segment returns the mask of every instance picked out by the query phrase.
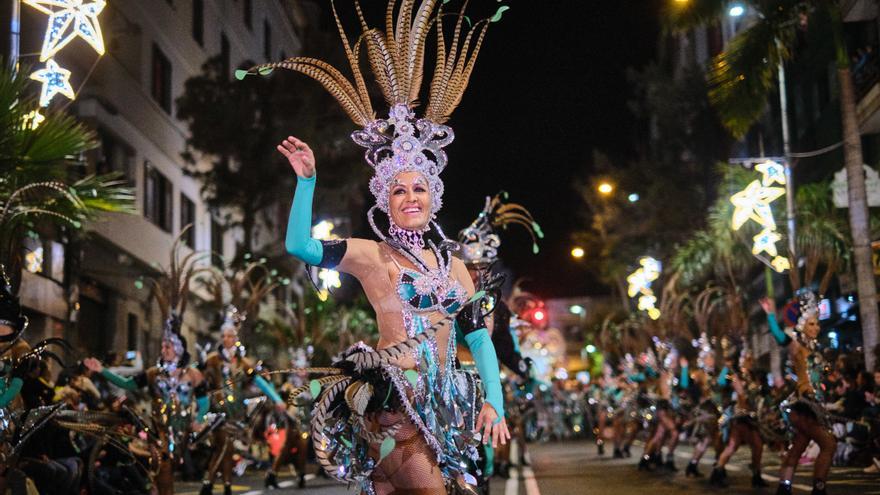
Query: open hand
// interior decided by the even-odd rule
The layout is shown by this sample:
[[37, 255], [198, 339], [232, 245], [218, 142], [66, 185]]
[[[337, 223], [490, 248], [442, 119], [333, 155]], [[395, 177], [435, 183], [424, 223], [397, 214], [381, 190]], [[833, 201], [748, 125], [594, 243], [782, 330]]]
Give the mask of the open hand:
[[103, 371], [104, 367], [100, 361], [95, 358], [91, 357], [83, 360], [83, 365], [91, 371], [96, 373], [100, 373]]
[[768, 314], [775, 314], [776, 309], [775, 305], [775, 301], [769, 298], [760, 298], [759, 302], [763, 310]]
[[476, 423], [476, 431], [481, 433], [482, 441], [484, 445], [489, 443], [489, 439], [491, 438], [493, 448], [497, 448], [498, 444], [505, 445], [511, 437], [505, 418], [503, 418], [497, 424], [498, 415], [493, 406], [486, 401], [482, 407]]
[[287, 158], [293, 169], [298, 177], [307, 178], [312, 178], [315, 174], [315, 160], [313, 152], [306, 143], [292, 136], [289, 136], [277, 146], [277, 150]]

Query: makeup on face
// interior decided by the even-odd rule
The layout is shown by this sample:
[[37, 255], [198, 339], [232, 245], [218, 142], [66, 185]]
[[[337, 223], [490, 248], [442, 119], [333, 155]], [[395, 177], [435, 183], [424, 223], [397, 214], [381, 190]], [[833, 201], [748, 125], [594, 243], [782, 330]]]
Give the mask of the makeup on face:
[[405, 229], [416, 230], [423, 228], [427, 224], [430, 214], [430, 197], [428, 181], [418, 172], [403, 172], [395, 178], [391, 188], [389, 201], [391, 217], [395, 224]]

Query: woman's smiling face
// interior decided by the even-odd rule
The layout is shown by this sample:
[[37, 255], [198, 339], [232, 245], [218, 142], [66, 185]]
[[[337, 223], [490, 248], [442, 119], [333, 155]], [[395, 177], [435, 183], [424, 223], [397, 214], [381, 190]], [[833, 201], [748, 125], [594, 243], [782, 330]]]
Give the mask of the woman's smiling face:
[[430, 211], [431, 199], [428, 182], [420, 172], [401, 172], [396, 176], [390, 189], [389, 204], [389, 213], [394, 224], [400, 228], [412, 231], [422, 230], [428, 223], [430, 219]]

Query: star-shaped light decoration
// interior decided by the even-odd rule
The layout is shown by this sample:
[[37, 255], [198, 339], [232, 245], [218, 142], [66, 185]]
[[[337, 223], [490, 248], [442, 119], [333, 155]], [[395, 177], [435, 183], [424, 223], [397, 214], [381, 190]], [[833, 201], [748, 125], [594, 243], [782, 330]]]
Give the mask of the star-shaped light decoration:
[[751, 252], [755, 255], [765, 252], [772, 257], [778, 256], [776, 244], [782, 238], [774, 229], [765, 228], [753, 238], [754, 244]]
[[770, 160], [768, 160], [755, 166], [754, 169], [762, 174], [762, 186], [770, 186], [774, 183], [785, 185], [786, 183], [785, 167], [780, 163]]
[[760, 181], [755, 180], [743, 190], [733, 195], [730, 199], [735, 208], [732, 221], [733, 230], [739, 230], [750, 218], [765, 228], [775, 228], [776, 224], [769, 204], [786, 192], [784, 188], [763, 186]]
[[76, 37], [82, 38], [100, 55], [104, 55], [105, 49], [100, 24], [97, 17], [102, 11], [106, 4], [105, 0], [22, 0], [27, 4], [49, 16], [47, 29], [45, 34], [40, 56], [40, 61], [45, 61], [51, 58]]
[[787, 257], [777, 256], [771, 261], [771, 265], [776, 272], [781, 273], [791, 269], [791, 265]]
[[46, 67], [31, 74], [30, 78], [43, 84], [40, 95], [39, 105], [43, 107], [48, 106], [53, 97], [57, 94], [61, 94], [72, 100], [75, 99], [75, 94], [69, 80], [71, 73], [69, 70], [61, 68], [53, 59], [47, 61]]

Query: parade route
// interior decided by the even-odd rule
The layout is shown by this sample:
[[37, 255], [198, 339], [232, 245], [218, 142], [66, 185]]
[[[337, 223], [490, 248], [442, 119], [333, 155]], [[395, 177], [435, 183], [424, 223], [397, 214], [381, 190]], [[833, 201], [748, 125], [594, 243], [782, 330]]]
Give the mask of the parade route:
[[[778, 463], [774, 454], [765, 451], [766, 463], [764, 477], [770, 486], [763, 489], [753, 489], [750, 484], [747, 450], [738, 452], [728, 467], [730, 486], [726, 489], [713, 489], [708, 485], [707, 477], [711, 467], [711, 455], [707, 455], [699, 469], [705, 476], [698, 479], [684, 477], [683, 470], [690, 456], [690, 448], [686, 446], [678, 447], [676, 463], [680, 471], [676, 473], [637, 471], [636, 464], [642, 449], [637, 445], [632, 449], [633, 457], [626, 459], [613, 459], [609, 453], [603, 456], [597, 455], [595, 445], [588, 440], [529, 445], [529, 449], [532, 465], [511, 467], [509, 479], [494, 477], [489, 490], [492, 495], [502, 495], [633, 494], [649, 493], [653, 495], [698, 494], [713, 492], [729, 494], [774, 493]], [[341, 484], [309, 474], [306, 489], [297, 489], [295, 480], [288, 472], [279, 477], [282, 490], [264, 490], [262, 476], [251, 473], [237, 480], [232, 491], [237, 494], [256, 495], [266, 493], [316, 495], [337, 495], [359, 493], [355, 488], [348, 489]], [[842, 494], [880, 495], [880, 477], [875, 474], [864, 474], [861, 468], [835, 466], [832, 470], [828, 493]], [[794, 486], [796, 493], [809, 493], [811, 487], [810, 474], [811, 466], [801, 466]], [[184, 495], [197, 495], [199, 486], [194, 483], [179, 484], [178, 492]], [[215, 493], [222, 493], [222, 487], [218, 483], [215, 487]]]

